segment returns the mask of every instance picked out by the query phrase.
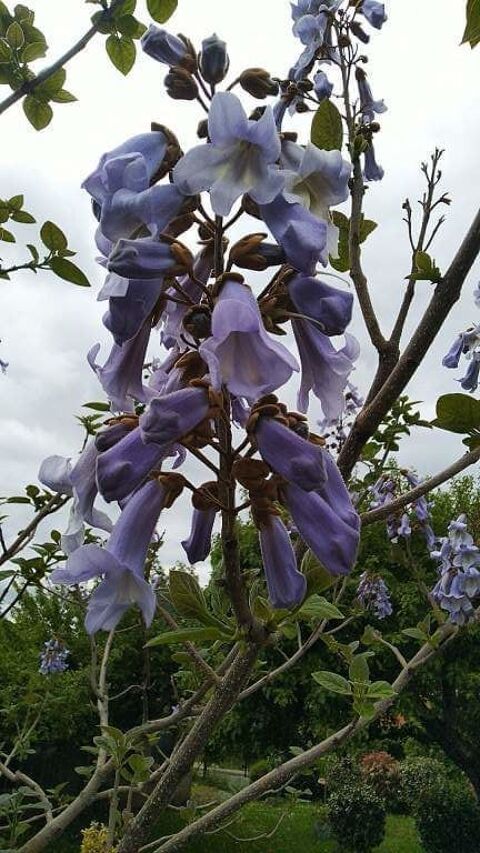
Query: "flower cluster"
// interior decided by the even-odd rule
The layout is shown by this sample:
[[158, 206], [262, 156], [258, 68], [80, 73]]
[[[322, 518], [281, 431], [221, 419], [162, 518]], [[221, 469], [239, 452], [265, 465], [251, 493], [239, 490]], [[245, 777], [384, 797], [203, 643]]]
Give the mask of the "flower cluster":
[[379, 619], [383, 619], [392, 614], [393, 610], [390, 599], [389, 590], [384, 580], [378, 575], [367, 572], [363, 572], [360, 576], [359, 584], [357, 590], [357, 598], [364, 608], [372, 613]]
[[[230, 63], [225, 44], [215, 35], [203, 42], [199, 54], [188, 40], [152, 25], [142, 38], [143, 50], [156, 61], [169, 67], [165, 82], [168, 95], [177, 100], [198, 100], [209, 115], [198, 128], [200, 143], [184, 153], [172, 131], [160, 124], [105, 153], [83, 185], [92, 198], [97, 221], [96, 244], [107, 276], [98, 298], [108, 304], [102, 321], [114, 339], [107, 359], [102, 364], [97, 344], [87, 358], [110, 402], [112, 414], [74, 463], [55, 455], [43, 463], [39, 478], [50, 488], [74, 498], [69, 526], [62, 541], [69, 560], [51, 575], [55, 583], [74, 584], [97, 580], [86, 614], [87, 631], [111, 630], [130, 606], [137, 603], [148, 626], [156, 606], [155, 592], [144, 571], [147, 552], [161, 513], [168, 511], [184, 489], [192, 491], [191, 527], [182, 544], [190, 564], [208, 558], [216, 518], [231, 525], [238, 510], [235, 500], [238, 487], [246, 489], [260, 541], [270, 602], [277, 609], [299, 605], [307, 591], [282, 516], [287, 513], [299, 534], [332, 576], [348, 574], [356, 558], [360, 524], [344, 482], [322, 438], [310, 432], [305, 415], [314, 394], [329, 422], [340, 419], [354, 393], [348, 380], [359, 352], [357, 341], [346, 331], [352, 316], [353, 294], [321, 281], [316, 269], [336, 253], [338, 236], [329, 210], [348, 199], [351, 168], [339, 151], [298, 144], [295, 135], [280, 132], [279, 105], [286, 110], [293, 98], [262, 68], [245, 69], [226, 92], [215, 90], [227, 75]], [[298, 3], [295, 28], [307, 51], [298, 81], [314, 72], [317, 93], [332, 94], [315, 64], [337, 26], [347, 26], [339, 1]], [[178, 470], [192, 454], [208, 468], [208, 480], [194, 485]], [[290, 411], [274, 394], [300, 372], [297, 404], [301, 414]], [[353, 25], [357, 13], [379, 28], [381, 4], [364, 1], [346, 16]], [[256, 99], [281, 98], [248, 114], [231, 86], [237, 85]], [[105, 547], [83, 543], [83, 523], [111, 533]], [[107, 502], [118, 502], [122, 513], [114, 524], [93, 506], [98, 494]], [[233, 221], [255, 219], [255, 228], [230, 245], [227, 236]], [[360, 113], [370, 122], [372, 112], [382, 111], [363, 81]], [[272, 274], [259, 294], [245, 277], [250, 269]], [[298, 359], [277, 339], [290, 323], [298, 349]], [[317, 36], [306, 35], [317, 18]], [[234, 450], [234, 438], [241, 429], [245, 433]], [[337, 62], [338, 45], [328, 53]], [[332, 339], [345, 336], [340, 348]], [[150, 358], [151, 346], [162, 348]], [[151, 368], [146, 375], [147, 349]]]
[[[459, 365], [461, 357], [464, 355], [468, 363], [465, 375], [459, 381], [462, 388], [467, 391], [473, 392], [478, 388], [480, 372], [480, 324], [476, 324], [459, 333], [455, 339], [451, 347], [442, 360], [442, 365], [449, 369], [457, 369]], [[476, 307], [480, 307], [480, 282], [474, 290], [474, 302]]]
[[[412, 524], [421, 532], [429, 549], [434, 547], [436, 540], [434, 532], [431, 526], [430, 506], [426, 497], [422, 496], [412, 502], [413, 517], [406, 511], [390, 514], [386, 519], [387, 535], [392, 541], [396, 541], [398, 536], [407, 539], [412, 535]], [[394, 501], [400, 486], [399, 478], [383, 474], [369, 489], [370, 497], [370, 509], [376, 509], [389, 504]], [[402, 469], [399, 473], [404, 477], [410, 490], [420, 485], [420, 480], [415, 472], [407, 469]]]
[[68, 668], [67, 659], [69, 655], [69, 651], [59, 639], [50, 639], [44, 643], [44, 648], [40, 654], [40, 664], [39, 671], [42, 675], [46, 675], [63, 672]]
[[448, 612], [450, 621], [458, 625], [464, 625], [472, 620], [475, 614], [473, 602], [480, 594], [480, 549], [474, 544], [473, 537], [469, 534], [466, 516], [462, 513], [456, 520], [452, 520], [448, 528], [448, 536], [440, 539], [438, 550], [431, 552], [431, 557], [438, 562], [439, 579], [432, 592], [432, 596], [442, 609]]

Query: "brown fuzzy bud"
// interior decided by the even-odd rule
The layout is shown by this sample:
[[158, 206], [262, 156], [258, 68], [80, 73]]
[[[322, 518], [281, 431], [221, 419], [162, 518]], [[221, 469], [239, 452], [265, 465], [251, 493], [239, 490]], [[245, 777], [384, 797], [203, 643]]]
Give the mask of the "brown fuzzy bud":
[[208, 119], [204, 119], [199, 122], [199, 123], [197, 127], [197, 136], [201, 139], [206, 139], [208, 136]]
[[267, 235], [263, 233], [254, 233], [246, 236], [232, 246], [229, 258], [230, 262], [241, 268], [262, 271], [271, 266], [277, 266], [282, 264], [285, 260], [285, 256], [283, 250], [275, 244], [269, 244], [264, 242]]
[[248, 68], [242, 72], [239, 78], [240, 84], [244, 90], [254, 97], [260, 99], [264, 99], [268, 96], [273, 96], [278, 94], [279, 90], [279, 86], [278, 81], [274, 80], [266, 70], [261, 68]]
[[176, 136], [169, 128], [162, 124], [151, 122], [151, 131], [159, 131], [163, 134], [167, 141], [167, 149], [159, 168], [152, 178], [151, 183], [153, 185], [171, 171], [178, 161], [184, 155]]
[[198, 68], [198, 64], [196, 52], [194, 47], [191, 41], [184, 35], [179, 33], [178, 36], [184, 43], [186, 45], [187, 49], [186, 53], [179, 63], [180, 66], [185, 69], [190, 73], [196, 72]]
[[257, 219], [262, 220], [257, 203], [248, 195], [246, 193], [242, 198], [242, 209], [252, 217]]
[[170, 237], [176, 237], [186, 232], [191, 228], [195, 221], [195, 217], [190, 213], [188, 213], [175, 218], [171, 221], [165, 231]]
[[164, 83], [167, 93], [172, 99], [181, 100], [193, 100], [197, 98], [198, 94], [198, 87], [196, 82], [190, 73], [185, 68], [178, 66], [173, 66], [164, 79]]
[[175, 269], [172, 271], [175, 275], [184, 273], [192, 269], [193, 261], [193, 256], [189, 249], [182, 243], [176, 241], [171, 244], [170, 249], [171, 253], [175, 260]]
[[254, 491], [260, 488], [265, 479], [269, 476], [270, 472], [269, 466], [264, 461], [248, 458], [236, 460], [233, 466], [233, 473], [236, 479], [239, 483], [250, 491]]
[[201, 511], [207, 511], [211, 509], [218, 509], [218, 485], [216, 481], [208, 481], [199, 486], [193, 494], [191, 502], [194, 508]]
[[162, 473], [164, 472], [152, 472], [152, 479], [157, 479], [162, 486], [167, 490], [167, 494], [164, 505], [165, 508], [170, 508], [181, 493], [186, 483], [185, 478], [181, 474], [174, 472]]

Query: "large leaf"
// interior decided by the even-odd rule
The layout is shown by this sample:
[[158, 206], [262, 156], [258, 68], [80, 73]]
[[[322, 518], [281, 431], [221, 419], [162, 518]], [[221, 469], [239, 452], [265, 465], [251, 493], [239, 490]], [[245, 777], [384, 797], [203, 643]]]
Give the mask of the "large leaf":
[[90, 285], [88, 280], [83, 271], [70, 261], [65, 258], [59, 257], [54, 257], [49, 261], [49, 266], [54, 273], [59, 277], [67, 281], [79, 286], [89, 287]]
[[365, 683], [369, 681], [369, 668], [366, 654], [362, 654], [360, 655], [355, 655], [352, 659], [349, 669], [349, 679], [354, 682]]
[[331, 101], [327, 99], [318, 108], [313, 119], [311, 129], [311, 142], [320, 149], [327, 150], [342, 149], [343, 135], [342, 118], [337, 108]]
[[466, 14], [467, 18], [465, 31], [463, 36], [462, 43], [469, 43], [472, 48], [473, 48], [480, 43], [480, 0], [468, 0], [467, 5]]
[[379, 700], [388, 699], [393, 697], [396, 695], [396, 691], [393, 688], [388, 682], [384, 681], [377, 681], [369, 685], [367, 693], [367, 697], [370, 699]]
[[131, 37], [127, 36], [119, 36], [112, 34], [106, 39], [106, 47], [107, 53], [114, 66], [123, 74], [127, 75], [134, 65], [136, 56], [136, 49], [135, 44]]
[[313, 679], [321, 686], [331, 692], [338, 693], [344, 695], [351, 695], [352, 691], [351, 685], [349, 683], [345, 678], [335, 673], [327, 671], [312, 672]]
[[188, 642], [209, 643], [219, 640], [225, 640], [226, 638], [217, 628], [211, 627], [200, 627], [196, 628], [188, 628], [171, 631], [161, 634], [149, 641], [146, 645], [150, 647], [161, 645], [168, 645]]
[[204, 624], [227, 632], [228, 630], [208, 609], [205, 598], [196, 578], [187, 572], [176, 570], [172, 570], [169, 575], [169, 587], [170, 599], [179, 614], [188, 619], [195, 619]]
[[330, 574], [323, 566], [309, 548], [306, 552], [302, 560], [301, 567], [301, 571], [305, 576], [307, 580], [307, 595], [311, 595], [322, 591], [329, 588], [335, 581], [335, 577]]
[[28, 95], [23, 101], [23, 109], [26, 116], [29, 121], [36, 130], [40, 130], [46, 127], [50, 122], [53, 116], [53, 112], [49, 104], [38, 100], [33, 95]]
[[437, 416], [433, 424], [445, 430], [461, 434], [470, 433], [480, 430], [480, 401], [475, 399], [468, 395], [459, 393], [445, 394], [437, 400], [436, 411]]
[[174, 13], [178, 5], [178, 0], [147, 0], [147, 8], [152, 18], [159, 23], [165, 23]]
[[52, 251], [62, 251], [67, 248], [68, 243], [65, 235], [61, 229], [54, 223], [48, 220], [41, 226], [40, 235], [42, 241], [47, 248]]

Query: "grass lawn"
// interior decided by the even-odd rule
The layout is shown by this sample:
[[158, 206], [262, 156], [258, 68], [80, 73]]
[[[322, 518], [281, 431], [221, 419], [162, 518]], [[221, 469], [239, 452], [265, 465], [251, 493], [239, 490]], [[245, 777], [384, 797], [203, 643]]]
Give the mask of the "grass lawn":
[[[249, 804], [242, 811], [235, 822], [225, 831], [210, 835], [204, 835], [193, 841], [185, 848], [186, 853], [231, 853], [242, 850], [251, 853], [292, 853], [295, 849], [301, 853], [341, 853], [342, 848], [326, 837], [322, 808], [312, 803], [300, 803], [286, 799], [282, 801], [275, 800]], [[423, 853], [418, 841], [413, 820], [405, 816], [391, 815], [387, 819], [387, 830], [384, 842], [377, 848], [375, 853]], [[169, 811], [162, 816], [151, 837], [151, 841], [172, 834], [184, 825], [184, 818], [179, 812]], [[197, 785], [192, 789], [197, 803], [206, 803], [227, 798], [229, 793], [209, 786]], [[79, 835], [72, 833], [61, 838], [49, 849], [48, 853], [79, 853]], [[278, 829], [268, 838], [282, 816]], [[264, 837], [255, 840], [260, 834]]]

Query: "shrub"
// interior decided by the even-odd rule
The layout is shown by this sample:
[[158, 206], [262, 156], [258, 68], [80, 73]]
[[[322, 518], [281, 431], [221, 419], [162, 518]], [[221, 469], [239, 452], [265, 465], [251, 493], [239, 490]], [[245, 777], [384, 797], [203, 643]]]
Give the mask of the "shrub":
[[429, 791], [439, 783], [447, 781], [447, 769], [443, 763], [437, 759], [421, 757], [414, 757], [401, 762], [399, 773], [399, 783], [396, 797], [393, 795], [397, 808], [392, 809], [409, 814], [413, 813], [418, 804]]
[[267, 773], [272, 769], [272, 764], [271, 760], [267, 758], [263, 758], [256, 761], [250, 766], [249, 771], [249, 775], [252, 782], [255, 781]]
[[329, 821], [333, 832], [342, 850], [358, 853], [367, 853], [380, 844], [385, 836], [385, 825], [386, 815], [384, 802], [369, 785], [352, 784], [341, 788], [330, 795], [328, 802], [328, 809]]
[[415, 810], [416, 825], [425, 853], [480, 853], [480, 809], [468, 788], [460, 783], [440, 779], [429, 790], [423, 792]]
[[356, 762], [351, 758], [347, 756], [340, 759], [336, 758], [330, 763], [325, 773], [326, 786], [328, 795], [336, 793], [342, 790], [346, 787], [356, 786], [360, 786], [361, 782], [361, 777], [359, 768]]
[[389, 801], [399, 787], [400, 766], [397, 760], [387, 752], [383, 751], [375, 751], [367, 754], [363, 756], [360, 762], [360, 773], [363, 781], [371, 786], [379, 796], [385, 800]]

